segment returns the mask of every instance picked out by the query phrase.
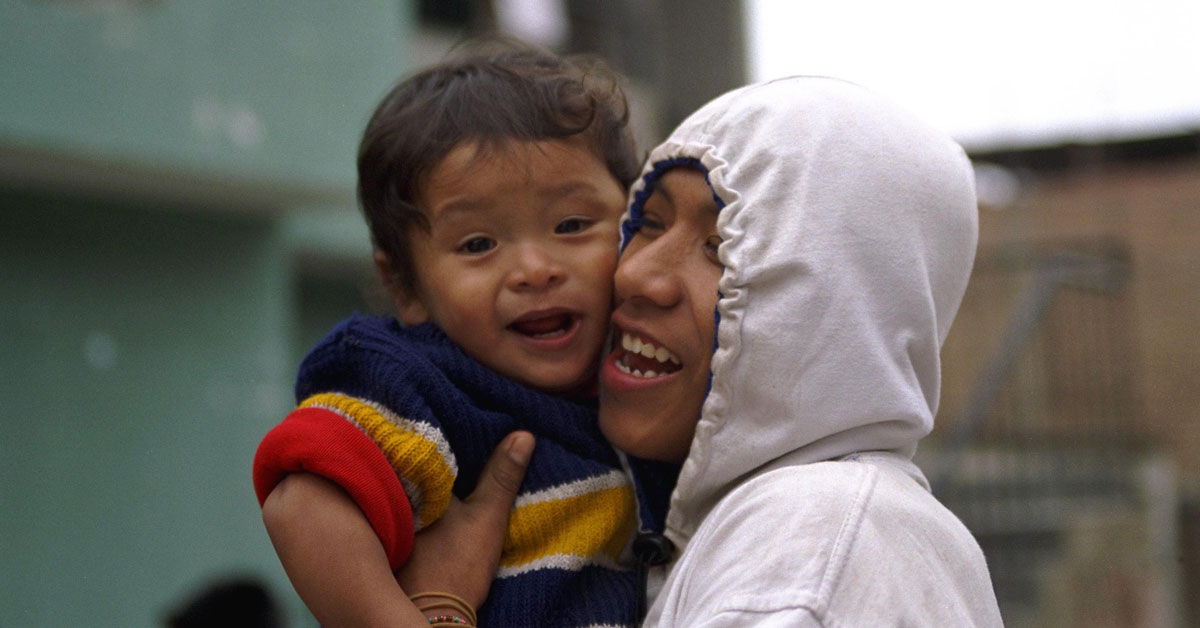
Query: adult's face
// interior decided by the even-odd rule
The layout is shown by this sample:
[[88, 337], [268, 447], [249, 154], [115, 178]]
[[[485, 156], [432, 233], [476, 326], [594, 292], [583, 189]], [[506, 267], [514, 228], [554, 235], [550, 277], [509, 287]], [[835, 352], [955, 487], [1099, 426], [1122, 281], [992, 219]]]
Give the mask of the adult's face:
[[615, 446], [639, 458], [681, 463], [686, 458], [708, 386], [715, 331], [714, 316], [722, 267], [716, 255], [720, 240], [715, 229], [718, 207], [701, 171], [680, 166], [663, 174], [644, 203], [642, 224], [625, 248], [615, 273], [614, 292], [616, 307], [612, 320], [618, 342], [602, 366], [599, 423], [604, 434]]

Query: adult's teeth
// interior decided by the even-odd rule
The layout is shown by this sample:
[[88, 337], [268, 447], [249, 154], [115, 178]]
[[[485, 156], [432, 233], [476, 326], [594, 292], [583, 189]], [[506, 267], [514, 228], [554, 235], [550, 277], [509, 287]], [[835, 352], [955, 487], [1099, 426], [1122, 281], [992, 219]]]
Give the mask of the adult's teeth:
[[[623, 372], [641, 378], [646, 378], [646, 379], [658, 377], [660, 374], [653, 370], [647, 370], [646, 372], [636, 369], [632, 369], [621, 361], [617, 361], [616, 364], [617, 368]], [[662, 373], [662, 375], [666, 375], [668, 373]]]
[[665, 347], [656, 347], [652, 344], [641, 339], [626, 332], [622, 334], [622, 348], [631, 353], [639, 354], [644, 357], [654, 359], [661, 363], [670, 362], [676, 364], [680, 364], [679, 359]]

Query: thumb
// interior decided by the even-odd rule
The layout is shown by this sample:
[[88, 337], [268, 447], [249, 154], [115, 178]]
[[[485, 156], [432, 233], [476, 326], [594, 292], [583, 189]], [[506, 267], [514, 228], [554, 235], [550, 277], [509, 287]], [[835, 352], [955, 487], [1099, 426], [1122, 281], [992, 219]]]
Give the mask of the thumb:
[[496, 448], [481, 473], [476, 489], [465, 501], [469, 503], [487, 508], [495, 508], [497, 513], [506, 516], [511, 507], [520, 488], [527, 466], [535, 445], [535, 439], [531, 433], [524, 431], [517, 431], [508, 435]]

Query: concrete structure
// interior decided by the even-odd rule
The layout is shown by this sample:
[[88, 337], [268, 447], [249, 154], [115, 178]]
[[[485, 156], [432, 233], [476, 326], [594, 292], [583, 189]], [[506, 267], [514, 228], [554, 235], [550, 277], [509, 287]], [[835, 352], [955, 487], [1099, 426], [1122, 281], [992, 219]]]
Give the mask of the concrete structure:
[[359, 133], [374, 103], [404, 66], [399, 44], [413, 25], [402, 3], [375, 1], [338, 4], [273, 0], [242, 4], [211, 2], [0, 3], [0, 267], [0, 601], [0, 624], [7, 627], [158, 626], [167, 610], [213, 579], [244, 573], [265, 581], [295, 619], [304, 615], [266, 539], [250, 483], [250, 460], [259, 437], [290, 408], [292, 371], [302, 346], [335, 315], [348, 311], [344, 281], [330, 283], [312, 260], [369, 253], [353, 200], [353, 157]]

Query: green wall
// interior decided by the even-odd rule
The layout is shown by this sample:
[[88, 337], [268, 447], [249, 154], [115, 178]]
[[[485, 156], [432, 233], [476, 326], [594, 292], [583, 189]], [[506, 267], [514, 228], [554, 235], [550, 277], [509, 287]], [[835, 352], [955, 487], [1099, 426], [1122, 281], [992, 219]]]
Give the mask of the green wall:
[[80, 2], [39, 2], [0, 0], [0, 133], [1, 138], [98, 156], [173, 164], [216, 173], [342, 185], [352, 181], [354, 148], [371, 107], [400, 69], [400, 36], [407, 27], [406, 3], [377, 0], [330, 2], [315, 0]]
[[153, 626], [156, 614], [207, 577], [247, 570], [286, 586], [277, 573], [248, 479], [255, 440], [288, 409], [289, 278], [281, 244], [267, 221], [228, 220], [10, 196], [0, 200], [1, 293], [7, 296], [0, 306], [0, 398], [5, 399], [0, 432], [0, 475], [2, 482], [0, 626]]
[[[403, 68], [402, 43], [412, 27], [407, 2], [217, 1], [100, 3], [0, 1], [0, 240], [0, 628], [159, 627], [165, 612], [216, 578], [241, 573], [261, 578], [285, 606], [293, 626], [314, 625], [288, 584], [265, 535], [250, 481], [250, 462], [259, 439], [290, 407], [295, 359], [335, 319], [367, 306], [362, 297], [369, 246], [348, 192], [353, 184], [353, 150], [373, 105]], [[90, 165], [89, 175], [117, 174], [134, 183], [128, 190], [78, 181], [71, 171], [55, 175], [53, 164], [81, 159]], [[33, 184], [14, 176], [28, 151], [58, 155]], [[209, 194], [173, 196], [156, 174], [167, 173]], [[296, 201], [307, 197], [348, 199], [345, 205], [316, 210]]]

